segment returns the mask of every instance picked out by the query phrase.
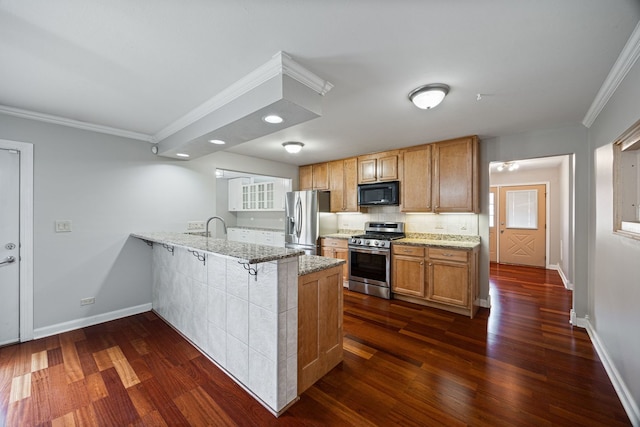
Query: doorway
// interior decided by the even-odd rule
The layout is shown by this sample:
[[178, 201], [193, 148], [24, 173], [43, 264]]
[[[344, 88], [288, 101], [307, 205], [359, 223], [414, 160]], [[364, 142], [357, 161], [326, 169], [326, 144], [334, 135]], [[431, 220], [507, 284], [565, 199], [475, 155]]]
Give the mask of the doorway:
[[0, 195], [3, 201], [0, 211], [0, 268], [0, 282], [3, 286], [0, 290], [0, 345], [33, 339], [33, 144], [0, 139]]
[[[573, 217], [574, 213], [573, 200], [573, 154], [490, 163], [489, 176], [488, 212], [489, 226], [489, 258], [491, 262], [529, 265], [558, 270], [568, 289], [572, 288], [573, 264]], [[512, 218], [506, 219], [509, 201], [511, 197], [511, 213], [520, 216], [514, 218], [516, 224], [507, 224]], [[529, 236], [534, 229], [540, 233], [541, 238]], [[546, 192], [546, 198], [531, 198], [534, 194], [543, 196]], [[540, 253], [544, 250], [546, 259], [542, 261]], [[525, 258], [537, 258], [534, 262]], [[533, 248], [538, 255], [532, 255]], [[535, 203], [536, 209], [528, 202]], [[500, 188], [504, 189], [501, 196]], [[542, 221], [543, 215], [546, 221]]]

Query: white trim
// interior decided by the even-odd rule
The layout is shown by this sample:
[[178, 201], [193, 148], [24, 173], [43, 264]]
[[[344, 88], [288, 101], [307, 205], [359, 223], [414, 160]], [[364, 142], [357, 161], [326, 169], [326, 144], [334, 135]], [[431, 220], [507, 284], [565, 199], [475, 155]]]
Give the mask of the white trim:
[[597, 333], [591, 324], [587, 316], [582, 321], [597, 353], [620, 400], [633, 426], [640, 426], [640, 410], [624, 380], [617, 369], [606, 348], [600, 339]]
[[574, 284], [568, 280], [562, 268], [559, 264], [556, 264], [553, 269], [557, 270], [559, 274], [564, 285], [565, 289], [572, 291], [575, 290]]
[[151, 135], [90, 123], [47, 114], [12, 107], [4, 105], [0, 105], [0, 113], [22, 118], [65, 126], [106, 134], [128, 138], [147, 142], [151, 142], [152, 138]]
[[20, 151], [20, 235], [20, 259], [19, 263], [20, 279], [19, 285], [20, 289], [20, 341], [27, 341], [33, 339], [33, 223], [33, 193], [33, 144], [0, 139], [0, 148]]
[[34, 338], [37, 339], [54, 335], [110, 321], [115, 320], [129, 316], [151, 311], [152, 307], [152, 303], [146, 303], [141, 305], [126, 308], [110, 312], [73, 320], [36, 329], [34, 332]]
[[324, 96], [334, 85], [322, 79], [297, 63], [287, 54], [281, 51], [274, 55], [270, 60], [203, 103], [153, 135], [152, 142], [157, 143], [212, 113], [235, 99], [261, 85], [270, 79], [282, 74], [287, 74], [292, 78], [307, 86], [319, 94]]
[[477, 302], [479, 307], [488, 308], [490, 309], [491, 307], [491, 295], [489, 294], [486, 299], [478, 299]]
[[582, 122], [585, 127], [590, 128], [619, 85], [624, 79], [640, 55], [640, 21], [635, 28], [599, 90]]

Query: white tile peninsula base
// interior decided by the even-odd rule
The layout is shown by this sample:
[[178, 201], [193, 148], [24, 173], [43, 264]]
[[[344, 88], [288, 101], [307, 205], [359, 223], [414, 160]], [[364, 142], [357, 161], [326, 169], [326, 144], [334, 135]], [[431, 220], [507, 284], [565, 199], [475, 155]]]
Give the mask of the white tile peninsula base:
[[153, 244], [153, 309], [204, 353], [276, 416], [285, 411], [297, 398], [297, 350], [298, 258], [294, 257], [250, 265], [258, 274], [253, 276], [237, 259], [211, 253], [198, 252], [199, 258], [185, 248], [175, 246], [172, 253], [160, 244]]

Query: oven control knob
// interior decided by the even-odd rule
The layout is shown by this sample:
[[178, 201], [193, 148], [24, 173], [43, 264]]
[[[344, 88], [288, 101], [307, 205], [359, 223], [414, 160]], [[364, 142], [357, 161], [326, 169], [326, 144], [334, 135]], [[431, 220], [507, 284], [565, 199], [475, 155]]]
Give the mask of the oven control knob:
[[377, 246], [381, 245], [380, 244], [380, 242], [376, 241], [374, 241], [374, 245]]
[[384, 247], [386, 246], [386, 242], [384, 241], [380, 242], [379, 245], [380, 247]]
[[362, 244], [362, 240], [360, 239], [358, 239], [357, 242], [357, 244]]

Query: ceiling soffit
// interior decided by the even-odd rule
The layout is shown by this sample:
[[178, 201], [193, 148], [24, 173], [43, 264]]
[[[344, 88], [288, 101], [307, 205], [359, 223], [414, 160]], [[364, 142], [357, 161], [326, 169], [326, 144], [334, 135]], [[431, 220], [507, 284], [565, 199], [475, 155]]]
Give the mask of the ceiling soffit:
[[[158, 149], [157, 154], [162, 156], [178, 158], [177, 153], [189, 154], [191, 159], [223, 150], [321, 116], [321, 98], [334, 86], [300, 65], [284, 52], [278, 52], [266, 63], [156, 134], [152, 140]], [[261, 119], [268, 114], [277, 114], [285, 120], [279, 124], [268, 124]], [[209, 139], [219, 139], [225, 141], [226, 145], [217, 145], [209, 143]]]

